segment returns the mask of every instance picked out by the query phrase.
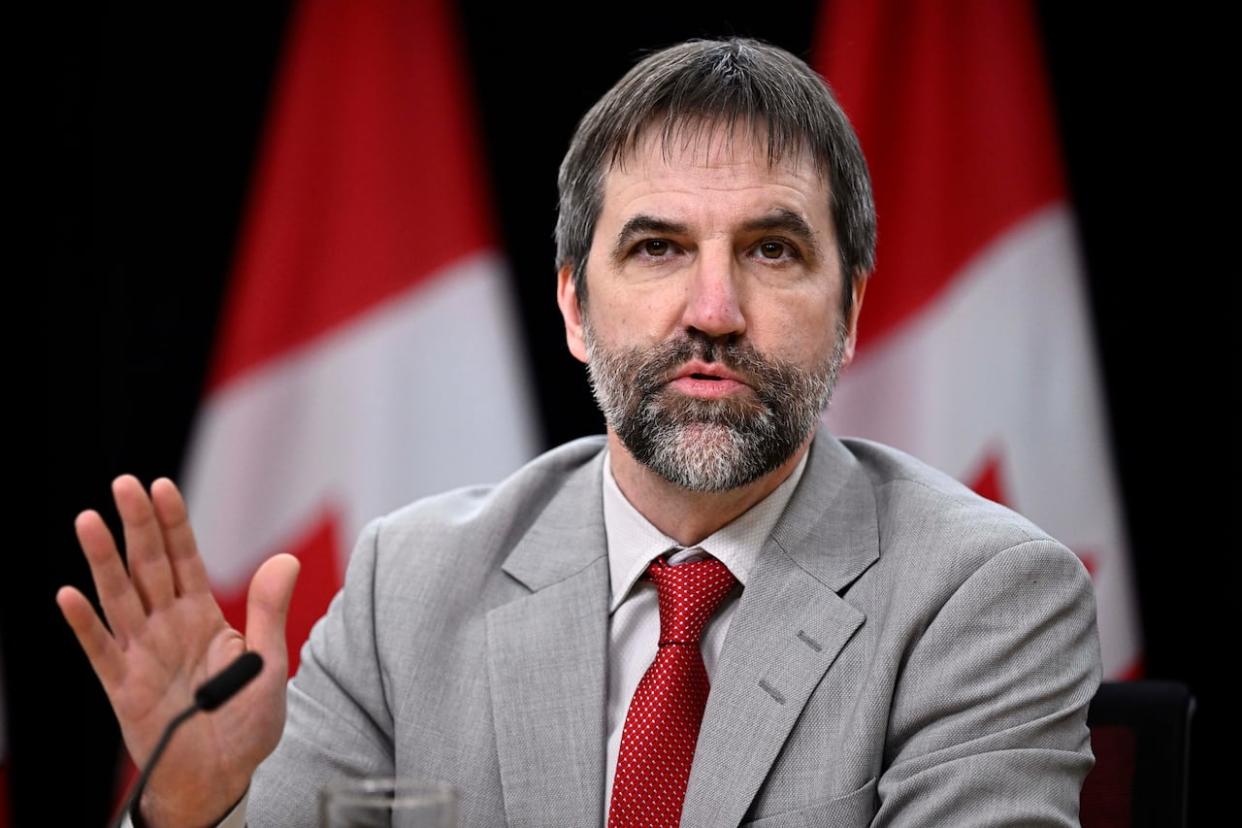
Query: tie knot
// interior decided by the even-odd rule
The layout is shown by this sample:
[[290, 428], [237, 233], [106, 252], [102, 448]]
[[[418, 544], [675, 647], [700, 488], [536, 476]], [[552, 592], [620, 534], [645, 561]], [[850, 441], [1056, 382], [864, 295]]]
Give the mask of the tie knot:
[[723, 563], [713, 558], [672, 565], [659, 558], [649, 566], [648, 575], [657, 587], [660, 622], [660, 647], [670, 644], [690, 644], [697, 645], [706, 623], [736, 582], [735, 578]]

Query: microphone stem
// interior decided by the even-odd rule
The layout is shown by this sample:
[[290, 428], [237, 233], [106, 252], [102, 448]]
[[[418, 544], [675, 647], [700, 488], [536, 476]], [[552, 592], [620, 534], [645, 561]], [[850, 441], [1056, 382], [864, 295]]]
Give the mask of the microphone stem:
[[200, 708], [195, 702], [172, 719], [165, 728], [151, 755], [147, 760], [130, 794], [114, 820], [111, 828], [120, 828], [127, 816], [139, 800], [154, 768], [171, 739], [176, 729], [189, 718], [199, 712]]

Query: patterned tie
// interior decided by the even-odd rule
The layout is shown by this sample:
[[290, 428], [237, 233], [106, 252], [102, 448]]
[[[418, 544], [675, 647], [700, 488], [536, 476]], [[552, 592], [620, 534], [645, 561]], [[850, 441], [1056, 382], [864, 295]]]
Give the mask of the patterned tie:
[[661, 634], [656, 657], [636, 688], [625, 720], [614, 778], [608, 825], [613, 828], [674, 828], [679, 824], [698, 735], [709, 691], [709, 683], [699, 645], [704, 627], [736, 581], [723, 562], [708, 559], [671, 566], [661, 559], [652, 562], [647, 574], [657, 587]]

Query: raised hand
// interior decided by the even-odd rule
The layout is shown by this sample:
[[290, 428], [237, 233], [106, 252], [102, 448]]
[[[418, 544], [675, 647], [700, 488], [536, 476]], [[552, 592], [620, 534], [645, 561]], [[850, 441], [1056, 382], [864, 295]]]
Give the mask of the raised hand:
[[287, 659], [284, 626], [299, 564], [295, 557], [279, 554], [262, 564], [249, 586], [245, 636], [229, 626], [213, 596], [180, 493], [169, 479], [155, 480], [149, 495], [134, 476], [122, 476], [113, 482], [113, 495], [121, 518], [129, 571], [122, 563], [112, 535], [96, 511], [83, 511], [74, 522], [77, 535], [90, 567], [107, 626], [83, 594], [72, 587], [62, 587], [56, 600], [108, 695], [131, 757], [140, 766], [147, 760], [168, 720], [192, 703], [195, 688], [249, 648], [264, 658], [263, 671], [234, 698], [214, 713], [196, 715], [177, 732], [150, 781], [140, 807], [150, 826], [208, 823], [223, 816], [244, 793], [255, 768], [275, 748], [284, 726]]

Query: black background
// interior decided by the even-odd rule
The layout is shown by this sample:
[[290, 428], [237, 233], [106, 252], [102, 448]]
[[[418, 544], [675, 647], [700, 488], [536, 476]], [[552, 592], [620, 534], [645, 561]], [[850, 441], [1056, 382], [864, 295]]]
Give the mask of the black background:
[[[111, 800], [118, 738], [105, 698], [52, 602], [58, 585], [90, 583], [70, 528], [78, 510], [107, 504], [109, 480], [118, 473], [176, 476], [200, 389], [287, 13], [282, 3], [247, 3], [152, 10], [100, 4], [53, 21], [49, 57], [47, 167], [39, 181], [50, 202], [43, 313], [40, 333], [28, 341], [44, 359], [33, 413], [44, 429], [34, 476], [37, 505], [13, 517], [32, 534], [13, 543], [0, 597], [0, 628], [17, 825], [55, 824], [102, 825]], [[1124, 18], [1085, 15], [1080, 5], [1041, 3], [1039, 13], [1089, 272], [1089, 289], [1140, 597], [1148, 676], [1187, 681], [1200, 699], [1193, 744], [1192, 818], [1209, 821], [1223, 771], [1214, 761], [1237, 728], [1223, 698], [1223, 664], [1234, 655], [1237, 628], [1222, 588], [1237, 572], [1228, 527], [1236, 452], [1230, 417], [1238, 374], [1232, 369], [1234, 292], [1224, 230], [1211, 230], [1210, 216], [1236, 213], [1221, 154], [1212, 145], [1220, 99], [1205, 58], [1215, 21], [1128, 9]], [[693, 36], [740, 34], [761, 37], [808, 57], [817, 3], [639, 3], [595, 11], [501, 11], [469, 0], [459, 5], [499, 226], [526, 332], [547, 445], [601, 429], [579, 365], [566, 354], [553, 296], [554, 173], [577, 118], [645, 50]]]

